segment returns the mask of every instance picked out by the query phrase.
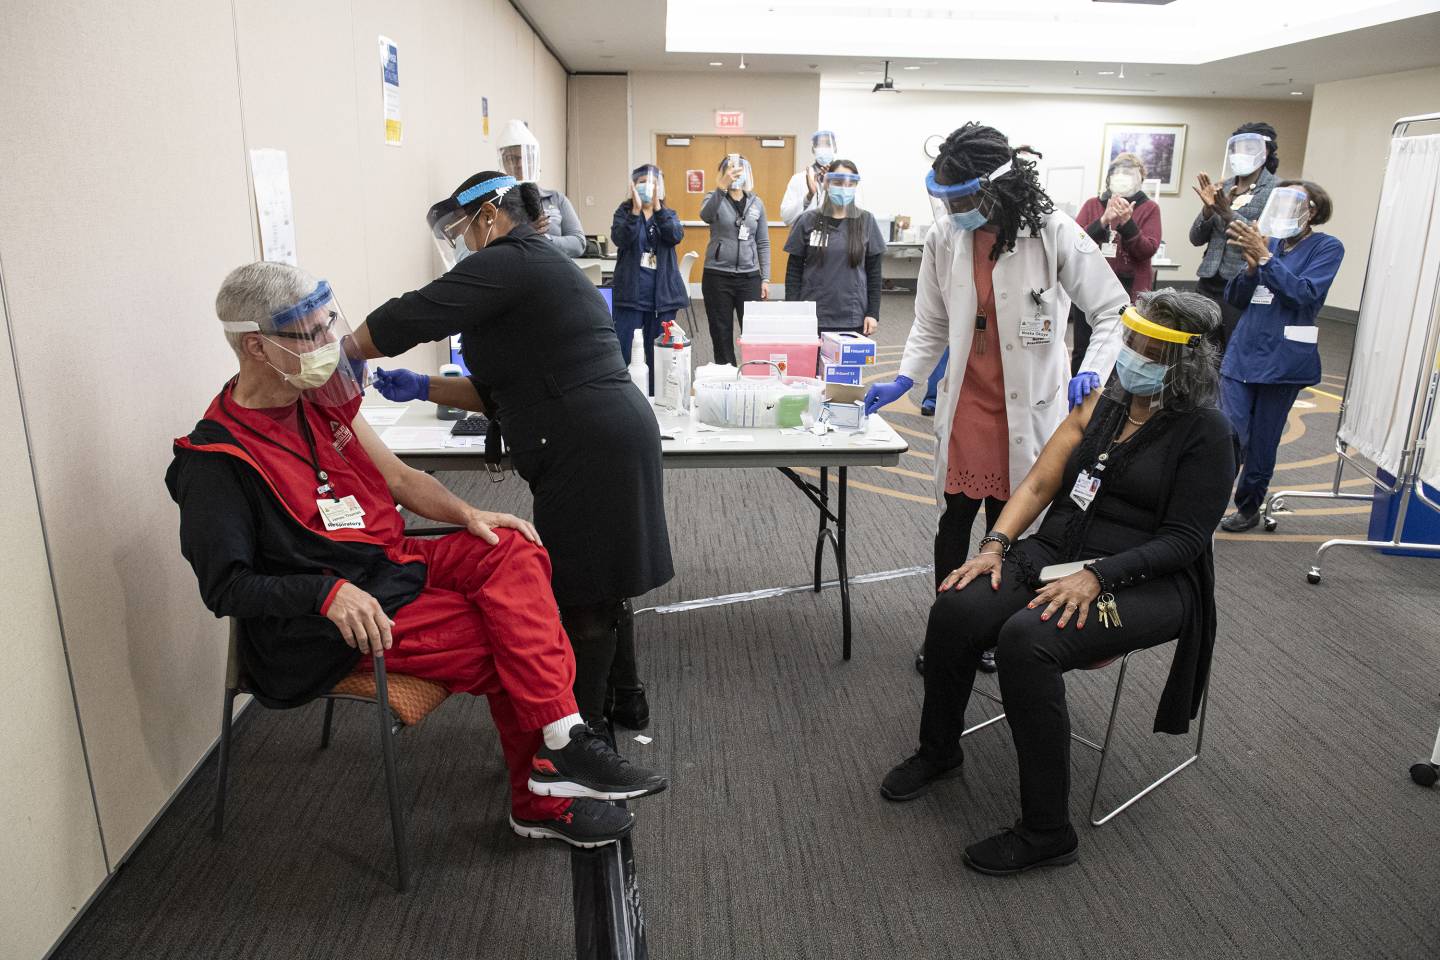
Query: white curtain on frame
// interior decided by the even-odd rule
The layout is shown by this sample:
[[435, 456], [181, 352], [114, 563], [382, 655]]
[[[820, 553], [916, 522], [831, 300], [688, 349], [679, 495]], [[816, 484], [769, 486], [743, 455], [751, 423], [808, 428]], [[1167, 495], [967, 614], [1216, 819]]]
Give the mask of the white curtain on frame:
[[[1425, 335], [1433, 311], [1437, 278], [1440, 274], [1440, 135], [1392, 139], [1358, 322], [1345, 411], [1338, 434], [1350, 447], [1391, 476], [1397, 476], [1406, 442], [1417, 384], [1430, 373], [1420, 369], [1425, 353]], [[1440, 457], [1428, 457], [1427, 467], [1440, 469]]]

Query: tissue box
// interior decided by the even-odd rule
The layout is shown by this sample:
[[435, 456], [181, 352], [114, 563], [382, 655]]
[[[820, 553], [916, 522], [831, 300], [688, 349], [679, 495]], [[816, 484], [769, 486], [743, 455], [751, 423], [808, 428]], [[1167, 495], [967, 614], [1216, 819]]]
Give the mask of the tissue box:
[[821, 341], [821, 355], [826, 364], [867, 365], [876, 363], [876, 343], [871, 339], [860, 334], [843, 331], [830, 331], [823, 333]]
[[827, 383], [836, 383], [857, 386], [862, 384], [862, 374], [865, 368], [860, 365], [825, 362], [823, 366], [823, 381]]

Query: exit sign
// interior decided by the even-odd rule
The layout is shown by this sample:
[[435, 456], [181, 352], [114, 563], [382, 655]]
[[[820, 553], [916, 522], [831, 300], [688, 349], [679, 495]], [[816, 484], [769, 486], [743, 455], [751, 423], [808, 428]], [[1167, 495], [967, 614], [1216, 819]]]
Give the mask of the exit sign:
[[727, 111], [717, 110], [715, 114], [715, 126], [717, 130], [740, 131], [744, 129], [744, 115], [742, 111]]

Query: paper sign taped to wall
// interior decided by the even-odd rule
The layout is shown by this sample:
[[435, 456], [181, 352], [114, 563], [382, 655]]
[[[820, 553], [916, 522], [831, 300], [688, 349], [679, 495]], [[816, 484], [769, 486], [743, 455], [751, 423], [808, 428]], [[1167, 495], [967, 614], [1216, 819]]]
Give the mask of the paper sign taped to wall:
[[250, 153], [252, 185], [260, 232], [261, 259], [268, 261], [297, 265], [293, 207], [288, 178], [288, 160], [285, 151], [274, 149], [252, 149]]
[[385, 140], [386, 145], [399, 146], [402, 142], [402, 132], [398, 70], [398, 46], [384, 35], [378, 37], [380, 58], [382, 69], [382, 93]]
[[705, 173], [703, 169], [690, 169], [686, 171], [686, 179], [687, 193], [698, 194], [705, 192]]
[[488, 139], [490, 132], [490, 126], [488, 102], [488, 97], [482, 97], [482, 136]]

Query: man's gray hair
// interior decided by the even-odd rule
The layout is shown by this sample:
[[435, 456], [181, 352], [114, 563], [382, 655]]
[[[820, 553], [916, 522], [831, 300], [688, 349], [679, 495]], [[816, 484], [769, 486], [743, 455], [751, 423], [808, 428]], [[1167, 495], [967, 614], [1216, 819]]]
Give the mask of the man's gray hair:
[[[288, 264], [261, 261], [245, 265], [234, 270], [226, 277], [216, 297], [215, 308], [220, 322], [252, 322], [267, 330], [273, 314], [297, 303], [315, 290], [319, 282], [306, 272]], [[244, 334], [226, 331], [225, 336], [232, 349], [240, 356]]]

